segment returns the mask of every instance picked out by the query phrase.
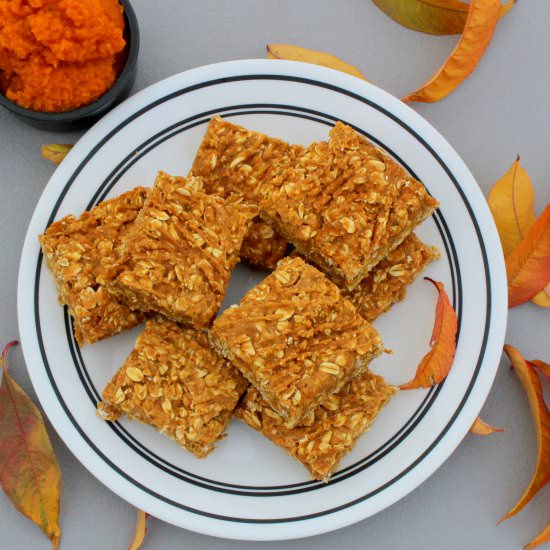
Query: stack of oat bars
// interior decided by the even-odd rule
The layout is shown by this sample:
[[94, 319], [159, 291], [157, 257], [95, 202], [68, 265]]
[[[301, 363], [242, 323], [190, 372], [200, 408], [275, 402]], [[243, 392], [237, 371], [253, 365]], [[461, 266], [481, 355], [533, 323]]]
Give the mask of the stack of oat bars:
[[[104, 391], [97, 410], [103, 419], [114, 421], [122, 414], [153, 426], [199, 457], [205, 457], [223, 436], [233, 415], [263, 434], [306, 467], [313, 478], [327, 481], [359, 436], [365, 432], [396, 390], [368, 368], [370, 362], [385, 349], [371, 321], [405, 296], [406, 287], [439, 253], [421, 242], [412, 230], [438, 207], [421, 183], [350, 127], [338, 122], [330, 132], [329, 139], [306, 147], [286, 143], [215, 117], [211, 120], [188, 177], [175, 177], [160, 171], [151, 189], [140, 187], [102, 203], [77, 218], [68, 216], [50, 226], [39, 238], [46, 261], [54, 276], [60, 300], [72, 316], [78, 345], [90, 344], [146, 321], [132, 351]], [[273, 271], [236, 304], [217, 316], [233, 270], [239, 259]]]

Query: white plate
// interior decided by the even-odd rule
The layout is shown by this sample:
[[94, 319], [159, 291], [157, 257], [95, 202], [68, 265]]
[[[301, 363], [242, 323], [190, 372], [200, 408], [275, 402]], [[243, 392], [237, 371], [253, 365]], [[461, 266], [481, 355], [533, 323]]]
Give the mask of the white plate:
[[[374, 86], [339, 72], [300, 63], [255, 60], [224, 63], [195, 69], [169, 78], [140, 92], [105, 117], [84, 136], [52, 176], [33, 215], [22, 254], [18, 297], [20, 332], [29, 373], [44, 410], [69, 448], [95, 476], [121, 497], [158, 518], [195, 531], [227, 538], [261, 540], [296, 538], [331, 531], [370, 516], [398, 500], [424, 481], [455, 449], [478, 414], [493, 381], [503, 343], [507, 310], [505, 271], [498, 238], [485, 200], [472, 175], [450, 145], [423, 119], [403, 103]], [[187, 173], [210, 116], [216, 114], [270, 135], [301, 144], [325, 138], [335, 120], [347, 121], [379, 144], [418, 177], [441, 203], [439, 211], [418, 229], [419, 236], [442, 251], [442, 259], [428, 267], [427, 274], [444, 282], [459, 316], [460, 328], [455, 364], [446, 382], [430, 390], [401, 391], [382, 413], [370, 432], [361, 438], [328, 485], [309, 480], [304, 468], [260, 435], [236, 420], [214, 454], [200, 461], [147, 426], [125, 420], [110, 425], [95, 417], [95, 405], [103, 388], [130, 351], [139, 328], [80, 350], [76, 346], [66, 313], [57, 304], [54, 282], [44, 265], [37, 238], [51, 222], [71, 213], [75, 214], [137, 185], [150, 185], [158, 169], [179, 175]], [[395, 353], [376, 360], [372, 368], [393, 383], [407, 382], [428, 347], [436, 297], [433, 287], [420, 279], [413, 284], [406, 300], [375, 322], [385, 342]], [[265, 274], [240, 265], [233, 276], [226, 303], [233, 303]]]

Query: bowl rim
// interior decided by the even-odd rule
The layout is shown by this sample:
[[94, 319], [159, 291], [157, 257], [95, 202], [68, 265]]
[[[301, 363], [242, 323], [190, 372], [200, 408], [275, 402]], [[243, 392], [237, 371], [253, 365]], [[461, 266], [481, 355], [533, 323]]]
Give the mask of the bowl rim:
[[23, 107], [5, 97], [4, 93], [0, 93], [0, 104], [18, 116], [41, 122], [60, 122], [67, 123], [94, 116], [113, 104], [118, 97], [124, 90], [128, 82], [132, 78], [137, 61], [140, 44], [140, 34], [138, 21], [134, 10], [129, 0], [119, 0], [124, 8], [124, 16], [129, 37], [128, 56], [122, 70], [111, 87], [106, 92], [93, 102], [73, 110], [60, 112], [49, 112], [37, 111]]

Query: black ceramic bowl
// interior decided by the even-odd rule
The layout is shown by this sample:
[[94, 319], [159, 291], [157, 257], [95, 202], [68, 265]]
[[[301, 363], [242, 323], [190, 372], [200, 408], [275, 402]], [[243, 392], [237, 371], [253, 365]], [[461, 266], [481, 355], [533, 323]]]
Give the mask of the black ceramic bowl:
[[140, 39], [138, 22], [134, 10], [128, 0], [119, 0], [124, 7], [125, 23], [125, 37], [127, 44], [125, 49], [126, 59], [122, 70], [112, 87], [94, 102], [74, 110], [63, 112], [40, 112], [24, 108], [9, 100], [2, 94], [0, 94], [0, 104], [7, 108], [17, 117], [28, 124], [37, 128], [52, 131], [69, 131], [82, 129], [90, 126], [103, 115], [128, 96], [135, 78]]

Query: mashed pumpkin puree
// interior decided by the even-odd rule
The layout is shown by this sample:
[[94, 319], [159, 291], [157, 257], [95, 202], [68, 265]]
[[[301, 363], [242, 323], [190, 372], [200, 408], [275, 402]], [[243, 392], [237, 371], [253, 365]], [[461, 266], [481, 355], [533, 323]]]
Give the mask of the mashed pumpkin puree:
[[118, 74], [120, 52], [125, 48], [123, 8], [117, 0], [0, 0], [0, 91], [9, 99], [24, 107], [37, 111], [56, 112], [72, 110], [94, 101], [112, 86]]

